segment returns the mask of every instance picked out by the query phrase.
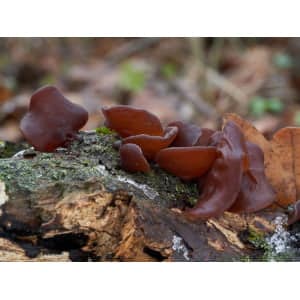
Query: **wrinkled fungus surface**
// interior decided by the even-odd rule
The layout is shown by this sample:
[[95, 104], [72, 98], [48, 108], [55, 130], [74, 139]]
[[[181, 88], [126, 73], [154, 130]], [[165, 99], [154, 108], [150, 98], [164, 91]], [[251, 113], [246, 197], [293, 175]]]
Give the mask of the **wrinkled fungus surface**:
[[202, 193], [195, 207], [186, 211], [185, 214], [188, 218], [205, 220], [209, 218], [221, 216], [224, 212], [232, 206], [240, 190], [243, 172], [243, 161], [245, 154], [245, 141], [240, 129], [234, 122], [227, 122], [223, 130], [223, 134], [217, 146], [220, 156], [215, 161], [204, 181]]
[[248, 142], [246, 144], [247, 150], [247, 154], [249, 161], [249, 168], [243, 175], [240, 192], [237, 199], [233, 205], [230, 209], [231, 212], [242, 213], [249, 213], [257, 211], [265, 208], [271, 205], [276, 200], [276, 196], [274, 191], [267, 179], [265, 175], [264, 166], [264, 158], [262, 150], [255, 144]]
[[78, 130], [84, 126], [88, 119], [88, 114], [86, 110], [78, 105], [71, 102], [62, 95], [58, 89], [52, 86], [49, 86], [38, 89], [32, 96], [30, 102], [29, 110], [25, 115], [21, 121], [20, 128], [25, 138], [30, 144], [34, 146], [36, 150], [46, 152], [53, 152], [58, 147], [64, 146], [75, 137]]

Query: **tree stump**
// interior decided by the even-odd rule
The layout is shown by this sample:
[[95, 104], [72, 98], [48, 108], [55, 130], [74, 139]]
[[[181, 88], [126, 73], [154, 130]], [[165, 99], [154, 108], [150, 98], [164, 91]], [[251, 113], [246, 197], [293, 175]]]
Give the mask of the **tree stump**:
[[182, 217], [181, 210], [186, 206], [196, 202], [198, 195], [196, 183], [185, 183], [152, 164], [152, 171], [148, 174], [129, 174], [121, 169], [118, 151], [113, 147], [118, 138], [113, 134], [90, 132], [81, 132], [68, 149], [59, 149], [54, 153], [40, 153], [28, 148], [14, 156], [0, 159], [0, 261], [240, 261], [246, 258], [259, 259], [263, 254], [263, 249], [250, 241], [254, 234], [258, 236], [265, 236], [274, 232], [276, 218], [284, 217], [283, 213], [270, 210], [265, 210], [256, 214], [242, 215], [226, 213], [219, 219], [212, 219], [205, 222], [191, 222]]

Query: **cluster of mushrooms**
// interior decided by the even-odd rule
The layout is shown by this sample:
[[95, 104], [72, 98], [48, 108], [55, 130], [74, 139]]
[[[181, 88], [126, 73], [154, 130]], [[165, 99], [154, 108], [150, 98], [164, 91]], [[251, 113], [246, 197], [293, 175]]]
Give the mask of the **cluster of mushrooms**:
[[[104, 125], [117, 132], [121, 139], [119, 151], [122, 168], [129, 172], [150, 172], [149, 161], [157, 163], [161, 168], [185, 181], [197, 181], [199, 189], [199, 200], [193, 208], [187, 209], [182, 213], [191, 220], [206, 220], [213, 217], [219, 217], [226, 211], [238, 213], [245, 213], [256, 212], [269, 206], [276, 200], [276, 196], [264, 173], [264, 156], [262, 150], [255, 144], [246, 141], [238, 125], [231, 121], [227, 122], [221, 131], [215, 131], [192, 124], [180, 121], [172, 122], [164, 128], [156, 116], [147, 111], [128, 106], [117, 105], [109, 108], [101, 108], [106, 120]], [[78, 131], [88, 121], [88, 114], [85, 109], [67, 100], [55, 87], [47, 86], [36, 91], [31, 98], [29, 110], [22, 120], [20, 127], [25, 138], [37, 151], [52, 152], [58, 147], [64, 147], [75, 138]]]

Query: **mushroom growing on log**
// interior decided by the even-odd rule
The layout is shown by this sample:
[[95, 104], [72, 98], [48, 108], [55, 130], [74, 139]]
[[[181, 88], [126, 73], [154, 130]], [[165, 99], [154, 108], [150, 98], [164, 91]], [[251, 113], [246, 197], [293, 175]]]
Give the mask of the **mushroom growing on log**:
[[165, 131], [163, 136], [157, 136], [145, 134], [136, 135], [127, 137], [122, 140], [122, 143], [125, 144], [130, 143], [138, 145], [142, 149], [143, 153], [147, 159], [152, 160], [153, 160], [155, 156], [160, 150], [169, 146], [176, 137], [178, 131], [178, 127], [166, 127]]
[[150, 167], [146, 159], [145, 158], [141, 149], [138, 145], [132, 143], [128, 143], [121, 146], [119, 151], [121, 160], [121, 164], [123, 169], [129, 172], [145, 172], [145, 173], [150, 171]]
[[[8, 237], [14, 244], [23, 249], [22, 255], [38, 259], [39, 255], [53, 251], [60, 253], [67, 252], [70, 259], [75, 260], [80, 256], [96, 260], [174, 261], [235, 260], [252, 253], [253, 249], [245, 236], [251, 231], [267, 234], [274, 232], [275, 226], [274, 219], [285, 216], [282, 212], [265, 209], [266, 203], [262, 206], [254, 203], [250, 210], [256, 213], [239, 214], [228, 212], [239, 199], [239, 195], [244, 192], [245, 199], [250, 200], [247, 190], [243, 190], [243, 178], [249, 175], [253, 179], [263, 174], [261, 161], [256, 175], [256, 166], [253, 162], [251, 149], [247, 149], [244, 138], [239, 126], [234, 122], [225, 123], [223, 130], [215, 133], [207, 130], [201, 141], [202, 133], [198, 129], [192, 139], [183, 137], [192, 146], [174, 147], [172, 144], [181, 129], [163, 128], [158, 118], [150, 113], [134, 108], [120, 106], [103, 110], [109, 114], [106, 124], [118, 132], [122, 139], [118, 152], [113, 146], [117, 140], [115, 134], [95, 133], [78, 133], [80, 140], [74, 139], [66, 153], [51, 153], [47, 155], [39, 153], [31, 159], [16, 159], [0, 160], [0, 192], [0, 260], [3, 253], [1, 249]], [[157, 166], [161, 154], [167, 159], [173, 151], [177, 155], [188, 150], [194, 153], [200, 149], [210, 150], [214, 154], [204, 162], [211, 165], [200, 172], [199, 161], [203, 164], [205, 156], [189, 154], [180, 159], [173, 159], [177, 177], [170, 175]], [[152, 152], [139, 146], [140, 135], [160, 145]], [[188, 199], [200, 199], [191, 210], [186, 209]], [[202, 188], [197, 195], [197, 180], [203, 180]], [[180, 179], [191, 179], [187, 184]], [[120, 161], [125, 170], [119, 169]], [[123, 142], [127, 137], [130, 143]], [[147, 172], [136, 172], [143, 169]]]
[[212, 166], [218, 155], [216, 147], [206, 147], [196, 146], [194, 147], [172, 147], [163, 149], [158, 153], [156, 157], [156, 161], [161, 168], [178, 177], [184, 180], [190, 180], [198, 178], [207, 172]]
[[163, 129], [160, 120], [154, 115], [148, 111], [136, 108], [123, 105], [119, 105], [108, 108], [103, 106], [102, 111], [106, 119], [106, 126], [111, 129], [115, 130], [122, 138], [134, 135], [143, 134], [158, 136], [163, 136]]
[[262, 150], [255, 144], [246, 141], [247, 153], [248, 158], [249, 156], [249, 168], [243, 175], [240, 192], [237, 199], [229, 211], [237, 213], [249, 213], [261, 210], [273, 204], [276, 200], [276, 196], [274, 191], [267, 179], [265, 175], [264, 168], [264, 158]]
[[203, 191], [195, 207], [186, 211], [185, 214], [189, 219], [200, 219], [205, 220], [214, 217], [219, 217], [232, 206], [235, 201], [240, 190], [243, 172], [243, 163], [245, 155], [245, 140], [238, 126], [232, 122], [227, 122], [223, 130], [223, 134], [217, 146], [218, 151], [221, 155], [214, 162], [211, 169], [208, 174], [203, 185]]
[[[121, 162], [126, 171], [139, 171], [130, 168], [136, 158], [136, 165], [143, 161], [145, 167], [147, 158], [151, 162], [155, 157], [155, 162], [163, 169], [185, 181], [198, 180], [200, 197], [195, 207], [186, 210], [183, 215], [192, 220], [206, 220], [213, 217], [220, 217], [226, 210], [238, 213], [245, 213], [258, 211], [272, 205], [276, 199], [274, 192], [264, 173], [263, 153], [259, 147], [246, 141], [238, 125], [231, 121], [227, 122], [222, 131], [214, 131], [207, 128], [202, 128], [197, 125], [179, 121], [169, 123], [163, 136], [157, 136], [157, 132], [161, 130], [161, 125], [159, 120], [149, 112], [126, 106], [118, 106], [103, 109], [107, 124], [118, 132], [121, 137], [128, 136], [122, 139], [122, 144], [135, 144], [141, 148], [144, 156], [136, 149], [136, 156], [133, 155], [133, 149], [126, 165], [126, 157], [121, 154]], [[148, 170], [148, 166], [143, 169]]]
[[30, 102], [29, 110], [22, 119], [20, 124], [20, 128], [26, 140], [39, 151], [46, 152], [53, 152], [56, 148], [64, 146], [72, 140], [74, 139], [79, 129], [84, 126], [88, 119], [88, 114], [86, 110], [78, 105], [71, 102], [64, 97], [57, 88], [50, 86], [46, 86], [36, 91], [32, 96]]
[[119, 168], [119, 152], [112, 147], [117, 138], [112, 134], [79, 132], [80, 139], [72, 141], [68, 152], [43, 154], [38, 151], [33, 159], [12, 158], [0, 159], [1, 200], [0, 207], [0, 261], [184, 261], [239, 261], [247, 257], [258, 260], [265, 252], [255, 248], [247, 239], [247, 232], [255, 232], [259, 235], [268, 235], [273, 233], [276, 227], [274, 221], [279, 217], [284, 217], [284, 213], [265, 210], [252, 214], [242, 215], [225, 212], [221, 218], [206, 221], [190, 222], [177, 208], [185, 206], [184, 197], [197, 198], [196, 183], [190, 182], [186, 184], [179, 179], [155, 167], [150, 174], [138, 173], [127, 173]]

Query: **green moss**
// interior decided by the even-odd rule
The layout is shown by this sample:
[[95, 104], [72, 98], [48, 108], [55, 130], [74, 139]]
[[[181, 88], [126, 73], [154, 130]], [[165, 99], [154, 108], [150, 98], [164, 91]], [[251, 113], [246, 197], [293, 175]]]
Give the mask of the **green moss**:
[[29, 145], [25, 143], [18, 143], [20, 144], [0, 140], [0, 158], [7, 158], [11, 157], [18, 152], [24, 149], [30, 148], [29, 147]]
[[253, 229], [249, 229], [249, 233], [248, 240], [251, 244], [257, 248], [266, 249], [269, 247], [265, 239], [265, 235], [259, 232], [254, 231]]
[[[167, 207], [171, 207], [183, 204], [183, 200], [194, 203], [198, 193], [196, 184], [192, 183], [183, 183], [180, 179], [165, 172], [154, 164], [151, 165], [152, 170], [149, 174], [140, 173], [134, 174], [128, 173], [120, 168], [120, 160], [118, 151], [112, 146], [117, 139], [117, 135], [100, 132], [102, 133], [80, 133], [79, 139], [74, 141], [68, 149], [60, 150], [53, 153], [44, 153], [36, 152], [36, 156], [30, 159], [0, 159], [0, 179], [6, 182], [8, 193], [11, 195], [16, 195], [21, 191], [25, 193], [32, 191], [37, 191], [47, 187], [59, 184], [61, 186], [70, 186], [85, 182], [93, 178], [94, 179], [100, 181], [108, 188], [114, 190], [128, 188], [129, 185], [118, 180], [118, 176], [131, 180], [147, 189], [154, 190], [159, 196], [157, 200]], [[142, 190], [140, 190], [133, 185], [129, 187], [136, 193], [145, 197]], [[101, 172], [99, 165], [105, 167], [105, 177]]]
[[250, 256], [246, 255], [247, 256], [242, 256], [239, 261], [244, 262], [251, 262], [252, 261]]
[[110, 129], [104, 126], [101, 127], [99, 127], [94, 130], [99, 134], [112, 134], [115, 132]]
[[293, 251], [288, 251], [280, 253], [275, 253], [273, 249], [271, 247], [267, 242], [266, 238], [262, 233], [254, 231], [255, 230], [250, 229], [249, 231], [249, 235], [248, 240], [255, 248], [262, 251], [260, 256], [254, 258], [250, 258], [250, 260], [255, 261], [262, 261], [266, 262], [271, 261], [292, 261], [295, 256], [295, 252], [294, 254]]

